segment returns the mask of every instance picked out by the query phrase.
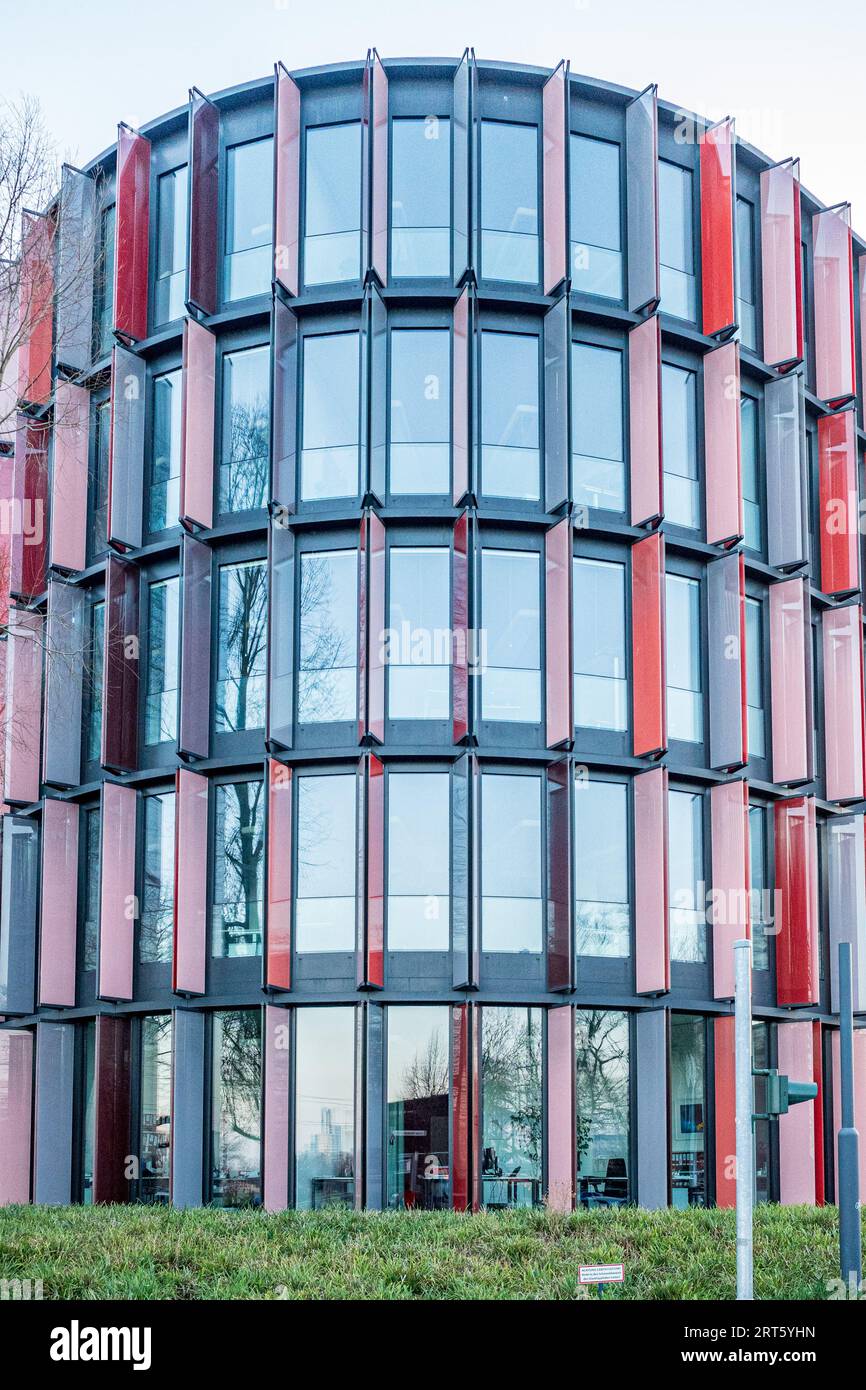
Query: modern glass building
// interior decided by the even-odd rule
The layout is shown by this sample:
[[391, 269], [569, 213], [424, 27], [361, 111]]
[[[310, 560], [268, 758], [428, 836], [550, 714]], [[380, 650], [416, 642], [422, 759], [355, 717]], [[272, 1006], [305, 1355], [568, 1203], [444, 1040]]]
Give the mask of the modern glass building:
[[[16, 443], [0, 467], [9, 514], [45, 521], [13, 530], [8, 548], [0, 998], [0, 1201], [461, 1208], [731, 1205], [734, 1193], [733, 940], [752, 934], [755, 1062], [819, 1084], [818, 1099], [755, 1131], [759, 1200], [833, 1200], [838, 1096], [837, 942], [854, 941], [857, 1009], [866, 1011], [866, 890], [861, 490], [866, 243], [852, 234], [846, 207], [824, 208], [801, 187], [797, 161], [778, 162], [663, 101], [579, 75], [474, 60], [368, 60], [256, 80], [156, 119], [80, 170], [66, 167], [57, 203], [30, 221], [24, 256], [50, 248], [41, 317], [20, 354]], [[866, 1027], [856, 1034], [860, 1126], [866, 1118]]]

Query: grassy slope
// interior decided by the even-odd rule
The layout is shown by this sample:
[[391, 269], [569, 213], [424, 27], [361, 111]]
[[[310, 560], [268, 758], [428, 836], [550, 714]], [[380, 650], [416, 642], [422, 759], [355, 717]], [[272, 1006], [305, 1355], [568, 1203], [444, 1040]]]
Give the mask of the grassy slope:
[[[578, 1285], [578, 1263], [624, 1261], [627, 1279], [623, 1288], [610, 1288], [607, 1296], [673, 1300], [735, 1296], [734, 1212], [713, 1210], [647, 1212], [635, 1209], [583, 1212], [567, 1218], [546, 1212], [463, 1215], [448, 1213], [355, 1213], [339, 1211], [268, 1216], [260, 1212], [180, 1211], [133, 1207], [0, 1209], [0, 1278], [43, 1279], [45, 1298], [127, 1298], [569, 1299], [588, 1295]], [[838, 1241], [835, 1209], [761, 1207], [755, 1220], [755, 1290], [757, 1298], [825, 1298], [825, 1280], [837, 1275]]]

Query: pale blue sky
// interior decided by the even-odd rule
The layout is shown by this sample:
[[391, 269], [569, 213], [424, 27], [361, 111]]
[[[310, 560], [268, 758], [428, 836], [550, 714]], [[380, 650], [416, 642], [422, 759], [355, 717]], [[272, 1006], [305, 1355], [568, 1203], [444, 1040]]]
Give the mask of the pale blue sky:
[[740, 134], [775, 158], [800, 155], [803, 184], [828, 204], [847, 198], [854, 204], [854, 226], [866, 235], [866, 144], [863, 108], [865, 8], [844, 0], [728, 0], [724, 3], [685, 4], [680, 0], [429, 0], [373, 0], [366, 6], [356, 0], [149, 0], [34, 0], [3, 9], [0, 91], [10, 94], [27, 89], [39, 98], [48, 125], [64, 157], [84, 162], [113, 143], [119, 118], [136, 125], [185, 102], [190, 84], [209, 92], [269, 73], [276, 58], [292, 69], [360, 57], [374, 44], [383, 56], [459, 55], [468, 44], [479, 56], [551, 66], [569, 56], [573, 70], [639, 88], [657, 81], [661, 97], [712, 118], [734, 113]]

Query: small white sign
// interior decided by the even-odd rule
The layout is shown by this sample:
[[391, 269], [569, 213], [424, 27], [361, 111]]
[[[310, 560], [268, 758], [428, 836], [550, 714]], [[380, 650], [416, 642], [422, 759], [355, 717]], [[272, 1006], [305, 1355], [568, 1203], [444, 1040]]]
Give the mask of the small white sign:
[[624, 1281], [624, 1266], [620, 1264], [609, 1264], [607, 1265], [597, 1265], [579, 1266], [579, 1283], [584, 1284], [597, 1284]]

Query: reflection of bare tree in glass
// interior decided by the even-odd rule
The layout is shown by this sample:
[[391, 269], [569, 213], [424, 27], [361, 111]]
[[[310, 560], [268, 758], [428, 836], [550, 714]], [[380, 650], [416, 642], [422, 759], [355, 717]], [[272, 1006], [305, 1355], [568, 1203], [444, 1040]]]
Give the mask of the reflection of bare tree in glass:
[[174, 833], [174, 793], [157, 794], [145, 797], [145, 847], [143, 893], [140, 932], [140, 959], [146, 963], [171, 961], [174, 917], [173, 847]]
[[404, 1070], [399, 1084], [400, 1100], [421, 1100], [448, 1094], [450, 1077], [448, 1046], [440, 1033], [432, 1033], [428, 1039], [424, 1053], [418, 1052]]
[[484, 1010], [482, 1035], [482, 1070], [486, 1141], [489, 1119], [493, 1121], [510, 1140], [514, 1150], [524, 1155], [539, 1174], [542, 1146], [541, 1037], [539, 1023], [526, 1008], [490, 1008]]
[[217, 690], [216, 726], [218, 731], [233, 732], [262, 727], [264, 720], [264, 683], [267, 635], [267, 573], [264, 561], [221, 568], [220, 619], [220, 677]]
[[269, 473], [269, 435], [268, 402], [265, 395], [256, 395], [252, 400], [232, 402], [228, 419], [229, 440], [227, 461], [222, 464], [221, 508], [222, 512], [241, 512], [260, 508], [266, 504]]
[[253, 954], [260, 950], [262, 938], [262, 894], [264, 842], [262, 804], [263, 785], [261, 781], [242, 781], [220, 789], [224, 801], [217, 847], [218, 861], [221, 865], [223, 891], [221, 904], [216, 905], [222, 916], [222, 954], [231, 954], [233, 945], [244, 944], [246, 954]]
[[339, 685], [333, 678], [333, 673], [354, 664], [354, 656], [346, 631], [339, 628], [335, 620], [334, 579], [331, 558], [323, 554], [307, 554], [302, 557], [300, 576], [300, 606], [301, 622], [300, 665], [298, 687], [299, 717], [302, 722], [320, 722], [345, 718]]
[[219, 1014], [220, 1031], [219, 1070], [221, 1111], [219, 1115], [218, 1150], [214, 1157], [221, 1188], [219, 1195], [225, 1205], [237, 1206], [258, 1202], [257, 1180], [260, 1168], [261, 1115], [261, 1015], [259, 1009], [244, 1009]]
[[593, 1133], [618, 1133], [628, 1137], [628, 1024], [622, 1014], [607, 1010], [578, 1010], [576, 1027], [577, 1131], [578, 1168], [589, 1147]]

